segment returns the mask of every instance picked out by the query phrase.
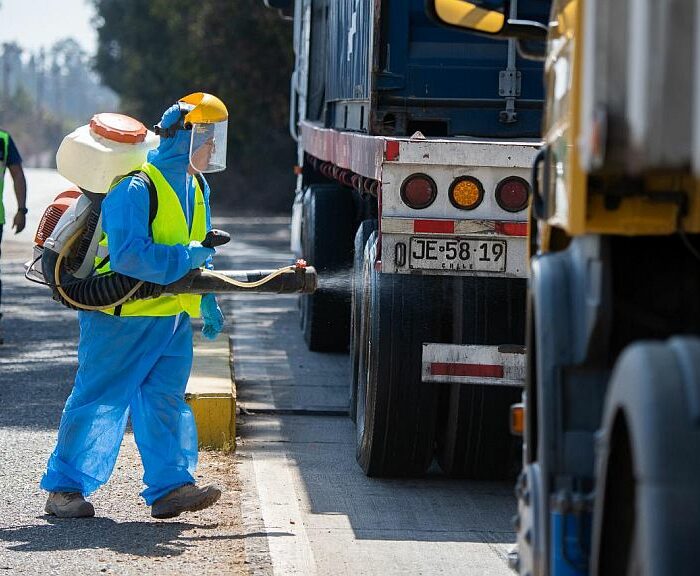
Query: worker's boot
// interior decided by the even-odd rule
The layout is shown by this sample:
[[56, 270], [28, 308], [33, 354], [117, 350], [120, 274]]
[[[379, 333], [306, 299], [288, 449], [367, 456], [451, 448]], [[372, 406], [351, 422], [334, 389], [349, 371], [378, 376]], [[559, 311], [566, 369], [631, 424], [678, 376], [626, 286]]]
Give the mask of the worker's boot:
[[218, 501], [221, 495], [221, 491], [218, 487], [211, 485], [200, 488], [192, 484], [188, 484], [175, 489], [157, 500], [152, 505], [151, 514], [153, 518], [163, 519], [176, 517], [183, 512], [192, 512], [202, 510], [211, 506]]
[[77, 492], [51, 492], [47, 500], [44, 511], [48, 514], [63, 518], [93, 517], [95, 514], [94, 506], [89, 502], [85, 500], [81, 493]]

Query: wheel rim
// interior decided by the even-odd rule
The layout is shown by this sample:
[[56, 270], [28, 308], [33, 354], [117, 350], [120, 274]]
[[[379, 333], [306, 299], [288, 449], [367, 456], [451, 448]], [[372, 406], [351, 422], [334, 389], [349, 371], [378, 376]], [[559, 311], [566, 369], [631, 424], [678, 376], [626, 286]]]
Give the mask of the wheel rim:
[[[360, 356], [358, 360], [358, 376], [356, 398], [356, 420], [357, 444], [358, 450], [364, 441], [367, 392], [369, 377], [369, 368], [371, 359], [370, 328], [366, 323], [370, 317], [371, 294], [371, 263], [373, 259], [374, 250], [366, 248], [363, 263], [361, 292], [362, 296], [360, 310]], [[360, 360], [364, 359], [364, 363]]]

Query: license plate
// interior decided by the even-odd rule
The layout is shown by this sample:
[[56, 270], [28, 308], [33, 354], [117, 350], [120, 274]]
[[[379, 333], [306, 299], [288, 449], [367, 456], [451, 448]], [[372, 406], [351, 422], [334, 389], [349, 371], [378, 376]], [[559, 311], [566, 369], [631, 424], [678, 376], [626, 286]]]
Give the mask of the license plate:
[[414, 269], [498, 272], [504, 272], [506, 268], [507, 241], [503, 240], [487, 240], [479, 238], [458, 238], [410, 237], [409, 268]]

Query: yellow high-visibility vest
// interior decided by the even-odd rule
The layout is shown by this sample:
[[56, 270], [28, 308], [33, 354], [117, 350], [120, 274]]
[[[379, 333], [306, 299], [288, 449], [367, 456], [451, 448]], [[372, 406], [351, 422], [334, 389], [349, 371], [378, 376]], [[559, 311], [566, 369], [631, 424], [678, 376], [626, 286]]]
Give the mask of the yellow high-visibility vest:
[[3, 200], [4, 176], [7, 165], [9, 153], [9, 133], [0, 130], [0, 148], [2, 151], [2, 156], [0, 159], [0, 225], [5, 223], [5, 214]]
[[[168, 245], [187, 245], [192, 241], [203, 241], [206, 235], [206, 212], [203, 191], [197, 179], [194, 179], [195, 191], [195, 199], [191, 230], [188, 230], [186, 218], [176, 193], [159, 170], [151, 164], [146, 163], [140, 168], [151, 180], [156, 189], [158, 202], [157, 211], [151, 227], [153, 242]], [[198, 318], [200, 314], [201, 295], [182, 295], [165, 295], [154, 299], [140, 300], [125, 303], [117, 313], [121, 316], [173, 316], [185, 311], [192, 317]], [[110, 272], [109, 261], [103, 265], [104, 257], [99, 257], [94, 260], [98, 275]], [[105, 233], [99, 244], [108, 250], [108, 239]], [[108, 314], [115, 314], [115, 308], [102, 311]]]

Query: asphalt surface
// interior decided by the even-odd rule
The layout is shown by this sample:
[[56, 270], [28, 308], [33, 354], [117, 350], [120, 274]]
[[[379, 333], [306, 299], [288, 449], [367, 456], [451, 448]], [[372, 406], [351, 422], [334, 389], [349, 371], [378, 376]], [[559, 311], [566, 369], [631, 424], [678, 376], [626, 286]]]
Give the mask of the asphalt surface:
[[[240, 294], [220, 298], [232, 340], [240, 413], [238, 419], [238, 449], [234, 458], [215, 453], [201, 453], [200, 482], [217, 481], [229, 487], [219, 507], [165, 522], [155, 522], [138, 496], [142, 471], [131, 433], [127, 434], [112, 480], [92, 498], [99, 516], [91, 520], [59, 520], [43, 515], [44, 495], [37, 486], [54, 442], [62, 406], [70, 391], [76, 366], [77, 324], [75, 314], [50, 301], [45, 288], [28, 283], [22, 276], [22, 263], [29, 258], [34, 230], [45, 205], [62, 187], [58, 175], [45, 171], [29, 171], [31, 218], [27, 231], [18, 237], [6, 236], [3, 245], [2, 273], [5, 344], [0, 349], [0, 569], [13, 574], [251, 574], [255, 575], [418, 574], [509, 575], [505, 556], [515, 537], [510, 520], [516, 509], [511, 485], [452, 481], [433, 471], [427, 477], [410, 480], [367, 479], [355, 462], [355, 428], [347, 416], [349, 362], [346, 354], [313, 354], [306, 350], [298, 329], [297, 297], [291, 296]], [[219, 250], [215, 262], [220, 269], [274, 268], [291, 262], [287, 218], [215, 218], [214, 224], [232, 233], [234, 241]], [[15, 214], [10, 197], [8, 214]]]
[[[247, 531], [265, 531], [268, 541], [246, 539], [246, 553], [259, 574], [352, 575], [458, 574], [479, 576], [512, 574], [507, 566], [507, 552], [515, 539], [511, 519], [516, 510], [512, 484], [452, 481], [435, 472], [415, 480], [387, 480], [366, 478], [355, 460], [355, 426], [347, 416], [349, 371], [349, 357], [345, 354], [320, 354], [307, 351], [299, 331], [297, 296], [238, 294], [224, 300], [228, 316], [232, 319], [234, 369], [240, 411], [238, 430], [238, 470], [242, 488], [243, 524]], [[217, 254], [217, 266], [237, 269], [273, 268], [291, 263], [287, 219], [220, 219], [215, 223], [232, 233], [234, 241]], [[335, 286], [349, 296], [348, 287], [337, 281]]]

